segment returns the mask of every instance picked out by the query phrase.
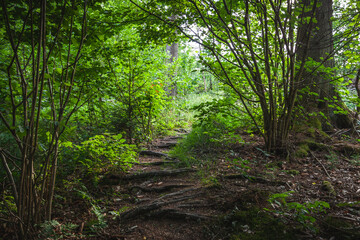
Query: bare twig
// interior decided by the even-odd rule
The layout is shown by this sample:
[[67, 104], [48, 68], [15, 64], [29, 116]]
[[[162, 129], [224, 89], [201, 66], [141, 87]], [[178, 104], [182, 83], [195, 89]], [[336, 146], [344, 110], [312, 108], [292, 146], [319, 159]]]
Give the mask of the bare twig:
[[322, 167], [328, 177], [331, 178], [331, 177], [325, 167], [317, 157], [310, 151], [311, 155], [316, 159], [314, 160], [318, 160], [317, 161]]

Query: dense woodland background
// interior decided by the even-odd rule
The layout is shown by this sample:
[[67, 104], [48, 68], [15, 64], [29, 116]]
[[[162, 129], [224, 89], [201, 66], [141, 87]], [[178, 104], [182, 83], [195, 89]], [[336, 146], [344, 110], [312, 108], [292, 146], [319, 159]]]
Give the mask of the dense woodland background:
[[[196, 177], [205, 185], [219, 186], [219, 161], [231, 161], [227, 165], [233, 172], [254, 181], [261, 179], [246, 174], [257, 168], [285, 169], [283, 164], [300, 163], [287, 174], [297, 175], [302, 173], [302, 162], [310, 158], [317, 163], [327, 180], [319, 184], [335, 199], [309, 199], [301, 201], [286, 201], [293, 191], [272, 192], [265, 194], [262, 210], [285, 221], [300, 223], [299, 231], [311, 239], [316, 236], [321, 238], [316, 214], [325, 216], [328, 209], [343, 211], [333, 204], [341, 197], [343, 206], [355, 211], [349, 221], [359, 219], [360, 183], [355, 181], [342, 197], [336, 196], [335, 177], [347, 175], [339, 168], [345, 161], [355, 179], [359, 174], [360, 57], [360, 2], [355, 0], [186, 0], [60, 0], [56, 1], [36, 0], [1, 0], [0, 37], [0, 180], [0, 239], [87, 239], [105, 233], [111, 222], [104, 218], [106, 210], [95, 198], [95, 193], [107, 176], [128, 174], [139, 162], [139, 153], [152, 146], [157, 139], [183, 132], [187, 135], [170, 153], [179, 167], [197, 169]], [[60, 222], [51, 215], [70, 202], [74, 196], [80, 197], [87, 207], [92, 220], [81, 226], [71, 222]], [[227, 235], [215, 237], [216, 228], [211, 228], [213, 239], [256, 239], [244, 235], [255, 236], [256, 231], [244, 223], [241, 228], [227, 230]], [[356, 239], [359, 235], [359, 226], [351, 222], [350, 227], [335, 226], [345, 233], [336, 239]], [[114, 198], [125, 198], [110, 191], [102, 194]], [[110, 233], [109, 239], [127, 239]], [[339, 169], [339, 175], [327, 172]], [[220, 222], [213, 222], [211, 226], [222, 226]], [[263, 156], [254, 162], [249, 161], [257, 156]], [[119, 216], [126, 208], [113, 213]], [[63, 191], [74, 192], [72, 197]], [[283, 239], [294, 238], [285, 234]]]

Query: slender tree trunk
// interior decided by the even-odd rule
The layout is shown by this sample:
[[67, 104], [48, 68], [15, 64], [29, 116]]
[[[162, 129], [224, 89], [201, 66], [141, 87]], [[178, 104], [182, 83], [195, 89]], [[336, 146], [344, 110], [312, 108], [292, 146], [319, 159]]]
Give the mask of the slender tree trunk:
[[[178, 47], [179, 47], [178, 43], [174, 42], [170, 45], [168, 45], [167, 44], [166, 49], [170, 54], [170, 56], [169, 63], [172, 64], [175, 62], [178, 57]], [[176, 76], [176, 72], [175, 71], [170, 73], [170, 78], [172, 83], [170, 85], [170, 95], [172, 96], [176, 96], [177, 94], [177, 84], [174, 78]]]
[[[174, 42], [170, 45], [166, 45], [166, 49], [170, 54], [169, 62], [171, 65], [175, 62], [178, 57], [178, 50], [179, 46], [177, 42]], [[169, 86], [170, 89], [169, 94], [174, 97], [177, 95], [177, 83], [174, 79], [176, 75], [176, 70], [173, 71], [175, 72], [170, 71], [169, 78], [171, 83]], [[173, 21], [177, 18], [176, 17], [174, 14], [173, 16], [171, 16], [169, 20], [172, 21]], [[176, 31], [175, 29], [175, 33], [176, 35]], [[170, 68], [171, 70], [171, 67]]]

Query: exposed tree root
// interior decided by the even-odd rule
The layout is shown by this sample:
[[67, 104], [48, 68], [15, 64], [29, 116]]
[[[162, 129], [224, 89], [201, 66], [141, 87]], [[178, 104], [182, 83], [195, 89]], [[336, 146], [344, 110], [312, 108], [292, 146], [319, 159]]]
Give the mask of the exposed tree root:
[[167, 204], [171, 204], [187, 200], [200, 196], [202, 193], [200, 192], [198, 193], [197, 193], [190, 195], [182, 196], [172, 199], [174, 200], [167, 201]]
[[120, 216], [121, 221], [122, 220], [135, 218], [135, 217], [143, 215], [160, 208], [161, 207], [167, 203], [161, 202], [154, 202], [150, 204], [138, 207], [132, 209], [122, 213]]
[[199, 208], [208, 208], [216, 205], [214, 204], [208, 204], [200, 203], [196, 204], [192, 203], [188, 203], [190, 204], [181, 204], [176, 207], [181, 208], [186, 208], [190, 209]]
[[154, 192], [159, 193], [171, 190], [175, 188], [180, 188], [189, 187], [193, 185], [167, 185], [160, 187], [149, 188], [136, 185], [138, 186], [133, 186], [132, 185], [131, 190], [136, 189], [140, 190], [144, 192]]
[[179, 195], [182, 195], [184, 193], [193, 191], [198, 190], [200, 189], [198, 188], [189, 188], [187, 189], [186, 189], [175, 192], [164, 195], [158, 199], [161, 199], [159, 200], [163, 199]]
[[358, 144], [354, 144], [346, 142], [339, 142], [341, 143], [336, 143], [332, 145], [333, 149], [338, 152], [340, 152], [346, 155], [346, 156], [350, 156], [354, 154], [359, 154], [360, 152], [360, 145]]
[[[146, 215], [164, 206], [191, 199], [197, 197], [203, 193], [199, 192], [191, 195], [182, 196], [183, 192], [184, 193], [189, 192], [194, 190], [198, 190], [195, 188], [189, 188], [191, 189], [186, 189], [176, 192], [168, 194], [165, 195], [156, 199], [150, 203], [146, 205], [139, 206], [122, 213], [119, 218], [123, 220], [135, 218]], [[173, 197], [180, 195], [181, 195], [181, 196], [165, 201], [164, 199]]]
[[177, 129], [174, 129], [174, 131], [181, 133], [189, 133], [189, 131], [185, 129], [181, 128]]
[[170, 139], [174, 140], [177, 139], [175, 140], [179, 139], [183, 139], [185, 137], [181, 136], [171, 136], [167, 138]]
[[152, 156], [161, 158], [162, 157], [167, 158], [165, 159], [170, 158], [167, 154], [161, 152], [157, 152], [149, 150], [143, 150], [142, 152], [141, 150], [139, 154], [142, 155]]
[[210, 216], [203, 215], [190, 213], [185, 212], [170, 208], [168, 209], [162, 209], [158, 211], [156, 211], [146, 215], [147, 217], [166, 218], [176, 219], [191, 220], [195, 221], [202, 220], [208, 220], [213, 218]]
[[138, 165], [154, 166], [158, 166], [162, 165], [171, 164], [177, 163], [180, 161], [158, 161], [156, 162], [140, 163]]
[[112, 174], [105, 177], [103, 181], [108, 183], [117, 184], [118, 182], [117, 180], [121, 181], [124, 180], [131, 180], [147, 178], [155, 177], [172, 176], [178, 175], [184, 173], [190, 172], [194, 172], [195, 170], [194, 169], [182, 168], [183, 169], [167, 170], [161, 170], [145, 172], [142, 172], [129, 175], [116, 175]]
[[156, 145], [154, 145], [158, 148], [169, 148], [173, 147], [177, 145], [177, 142], [167, 142], [167, 143]]

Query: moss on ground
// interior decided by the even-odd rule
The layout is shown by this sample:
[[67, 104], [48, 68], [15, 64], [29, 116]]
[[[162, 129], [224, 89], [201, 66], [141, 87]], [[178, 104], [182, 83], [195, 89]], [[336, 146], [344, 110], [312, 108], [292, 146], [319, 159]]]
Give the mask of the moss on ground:
[[300, 158], [302, 158], [308, 156], [309, 152], [310, 149], [308, 144], [304, 143], [301, 143], [303, 144], [300, 144], [295, 153], [295, 157]]

